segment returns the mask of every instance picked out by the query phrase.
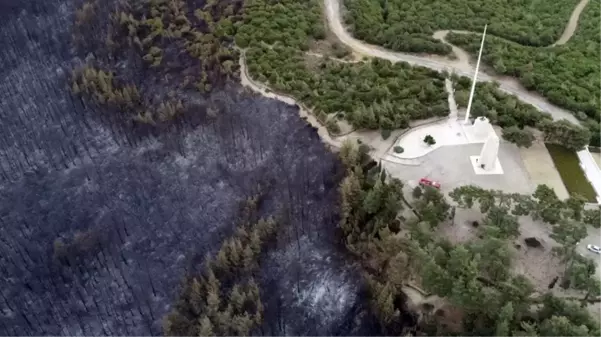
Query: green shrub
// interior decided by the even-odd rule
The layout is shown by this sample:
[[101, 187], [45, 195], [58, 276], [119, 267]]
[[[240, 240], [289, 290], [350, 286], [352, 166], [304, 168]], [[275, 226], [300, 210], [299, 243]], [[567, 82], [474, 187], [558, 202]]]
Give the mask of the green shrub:
[[326, 123], [326, 127], [330, 133], [337, 134], [339, 134], [341, 131], [339, 126], [336, 121], [336, 119], [332, 118], [333, 119], [328, 119]]
[[404, 152], [404, 148], [400, 146], [395, 146], [393, 149], [394, 152], [397, 153], [402, 153]]
[[391, 133], [391, 130], [386, 129], [382, 129], [381, 131], [381, 135], [384, 140], [386, 140], [390, 137]]
[[423, 194], [423, 192], [420, 186], [417, 186], [413, 189], [412, 194], [413, 198], [416, 199], [420, 199]]
[[524, 147], [529, 148], [532, 144], [535, 139], [534, 135], [529, 131], [525, 129], [520, 129], [516, 126], [510, 126], [512, 127], [503, 128], [502, 133], [502, 137], [506, 140], [510, 142], [514, 143], [519, 147]]
[[427, 144], [428, 146], [435, 145], [436, 143], [435, 139], [430, 135], [426, 135], [423, 140], [423, 142]]
[[325, 112], [321, 111], [319, 111], [316, 116], [316, 117], [320, 122], [325, 124], [327, 121], [328, 120], [327, 115]]

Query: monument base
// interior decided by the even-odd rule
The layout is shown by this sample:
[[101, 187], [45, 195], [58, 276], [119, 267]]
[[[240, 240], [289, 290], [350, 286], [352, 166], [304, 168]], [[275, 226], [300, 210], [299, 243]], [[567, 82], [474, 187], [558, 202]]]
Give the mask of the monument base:
[[504, 172], [499, 160], [498, 157], [495, 159], [495, 163], [494, 168], [490, 170], [486, 170], [482, 168], [481, 167], [479, 161], [480, 156], [470, 156], [470, 160], [475, 173], [475, 174], [480, 175], [497, 175], [504, 174]]

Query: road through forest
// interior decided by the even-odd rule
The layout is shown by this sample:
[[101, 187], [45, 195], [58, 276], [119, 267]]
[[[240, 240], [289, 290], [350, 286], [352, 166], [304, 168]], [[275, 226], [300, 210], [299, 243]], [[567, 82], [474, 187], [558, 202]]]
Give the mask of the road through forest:
[[[469, 62], [469, 56], [467, 52], [447, 42], [445, 38], [449, 30], [436, 31], [432, 36], [453, 47], [454, 53], [458, 56], [456, 61], [433, 55], [424, 56], [390, 51], [378, 46], [368, 44], [351, 36], [342, 23], [340, 0], [324, 0], [327, 19], [329, 28], [341, 42], [348, 46], [356, 53], [364, 56], [381, 58], [394, 62], [400, 61], [440, 71], [447, 70], [465, 76], [472, 77], [475, 69]], [[568, 111], [550, 104], [545, 98], [533, 92], [528, 91], [515, 79], [507, 77], [493, 76], [480, 71], [478, 81], [488, 82], [495, 81], [499, 83], [500, 89], [519, 98], [523, 102], [531, 104], [540, 110], [550, 113], [554, 119], [566, 119], [574, 123], [579, 124], [578, 120]], [[282, 101], [291, 104], [299, 105], [301, 117], [305, 118], [317, 131], [323, 141], [330, 146], [341, 147], [341, 140], [331, 136], [325, 127], [293, 97], [273, 92], [268, 86], [253, 80], [247, 71], [244, 51], [239, 61], [241, 72], [241, 83], [264, 96]], [[571, 37], [576, 29], [580, 14], [589, 0], [581, 0], [574, 10], [561, 37], [553, 45], [565, 44]], [[452, 30], [457, 33], [471, 33], [466, 31]], [[321, 54], [308, 53], [317, 56]]]
[[[458, 60], [452, 60], [442, 57], [430, 55], [416, 55], [391, 51], [381, 47], [369, 44], [354, 38], [343, 25], [340, 0], [324, 0], [328, 24], [330, 29], [342, 43], [346, 45], [355, 52], [361, 55], [386, 59], [392, 62], [406, 62], [413, 65], [421, 66], [440, 71], [451, 71], [464, 76], [472, 77], [476, 68], [468, 62], [468, 53], [453, 45], [453, 50], [458, 56]], [[550, 113], [554, 119], [566, 119], [576, 124], [580, 124], [573, 114], [548, 102], [545, 98], [538, 94], [527, 90], [519, 83], [517, 79], [506, 77], [489, 75], [480, 70], [478, 81], [486, 82], [495, 81], [499, 83], [501, 90], [516, 96], [522, 101], [532, 105], [542, 111]], [[574, 10], [561, 37], [554, 45], [566, 43], [571, 37], [575, 31], [580, 14], [589, 0], [581, 0]], [[448, 31], [437, 31], [433, 36], [448, 44], [444, 39]]]
[[578, 25], [578, 21], [581, 13], [586, 6], [590, 0], [581, 0], [578, 5], [574, 9], [566, 26], [561, 36], [552, 46], [562, 45], [566, 43], [570, 40], [574, 33]]

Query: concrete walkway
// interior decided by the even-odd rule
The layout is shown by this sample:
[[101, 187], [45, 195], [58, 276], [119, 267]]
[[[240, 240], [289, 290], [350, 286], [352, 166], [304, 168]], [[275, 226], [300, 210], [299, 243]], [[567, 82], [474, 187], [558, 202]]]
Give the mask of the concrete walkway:
[[[450, 118], [439, 124], [428, 125], [414, 129], [403, 136], [394, 146], [402, 146], [405, 152], [398, 154], [393, 152], [392, 154], [398, 158], [407, 159], [419, 158], [435, 150], [445, 146], [470, 144], [459, 122], [455, 119], [451, 120]], [[436, 144], [429, 146], [423, 140], [428, 134], [435, 138]]]
[[582, 168], [587, 178], [591, 184], [597, 195], [597, 202], [601, 205], [601, 170], [596, 163], [592, 155], [588, 149], [580, 151], [576, 153], [580, 161], [580, 165]]
[[[484, 143], [485, 139], [474, 137], [472, 132], [471, 125], [465, 125], [463, 120], [459, 120], [457, 106], [455, 101], [453, 84], [450, 79], [445, 79], [445, 89], [448, 95], [449, 109], [450, 112], [447, 119], [439, 123], [421, 126], [411, 130], [400, 138], [395, 145], [401, 147], [405, 150], [401, 153], [390, 152], [390, 155], [399, 159], [414, 159], [422, 157], [433, 151], [445, 146], [450, 146], [471, 144]], [[427, 145], [423, 139], [428, 135], [435, 137], [436, 144], [432, 145]]]

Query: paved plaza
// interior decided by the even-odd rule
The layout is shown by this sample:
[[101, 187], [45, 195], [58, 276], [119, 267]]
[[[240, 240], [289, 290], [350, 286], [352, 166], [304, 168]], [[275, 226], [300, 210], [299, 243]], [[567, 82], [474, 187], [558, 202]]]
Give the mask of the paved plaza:
[[469, 156], [479, 155], [483, 144], [470, 144], [441, 147], [421, 157], [411, 165], [404, 165], [393, 162], [383, 161], [384, 166], [392, 176], [400, 179], [410, 184], [417, 184], [420, 178], [425, 177], [440, 182], [442, 186], [441, 190], [446, 193], [459, 186], [473, 184], [486, 189], [497, 189], [514, 193], [532, 193], [535, 188], [526, 170], [518, 148], [513, 143], [501, 142], [498, 155], [499, 160], [503, 167], [504, 174], [496, 175], [479, 175], [474, 172]]
[[[401, 137], [395, 145], [400, 146], [405, 150], [400, 154], [392, 154], [395, 156], [408, 159], [419, 158], [433, 151], [445, 146], [467, 144], [468, 140], [458, 122], [454, 120], [448, 120], [436, 124], [428, 125], [416, 128]], [[434, 137], [436, 144], [429, 146], [422, 141], [428, 134]]]

